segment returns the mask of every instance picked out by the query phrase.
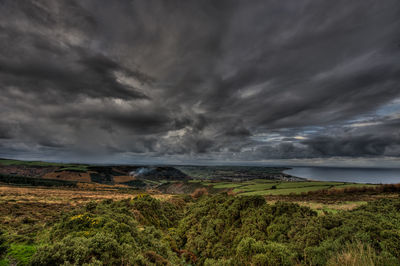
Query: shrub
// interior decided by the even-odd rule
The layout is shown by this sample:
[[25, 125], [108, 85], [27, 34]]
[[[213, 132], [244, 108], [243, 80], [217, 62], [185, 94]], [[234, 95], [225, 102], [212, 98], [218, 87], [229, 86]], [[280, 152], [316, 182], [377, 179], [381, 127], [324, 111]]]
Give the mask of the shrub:
[[[396, 198], [378, 200], [353, 210], [320, 215], [308, 208], [291, 203], [281, 202], [269, 205], [262, 196], [249, 196], [235, 197], [222, 193], [191, 200], [177, 197], [167, 201], [159, 201], [144, 193], [130, 200], [91, 202], [86, 205], [62, 216], [60, 220], [54, 223], [41, 241], [41, 245], [31, 259], [33, 265], [85, 264], [98, 265], [275, 265], [398, 265], [400, 256], [400, 199]], [[36, 247], [20, 243], [11, 245], [6, 256], [11, 259], [16, 258], [21, 265], [28, 262]], [[5, 236], [0, 235], [0, 246], [6, 242]], [[29, 227], [30, 223], [22, 225]]]
[[192, 198], [197, 199], [205, 195], [208, 195], [208, 190], [205, 188], [198, 188], [191, 194]]
[[[152, 226], [141, 225], [144, 229], [138, 230], [139, 223], [135, 219], [133, 211], [135, 207], [152, 207], [147, 210], [146, 216], [157, 217], [158, 213], [152, 213], [155, 207], [160, 207], [159, 202], [154, 202], [152, 198], [144, 197], [144, 199], [140, 199], [141, 203], [147, 202], [147, 205], [137, 204], [126, 201], [115, 202], [108, 200], [101, 203], [90, 203], [85, 207], [65, 215], [59, 222], [55, 224], [50, 232], [50, 241], [38, 249], [32, 260], [32, 265], [58, 265], [66, 263], [81, 265], [87, 263], [91, 263], [95, 264], [99, 262], [106, 265], [148, 265], [152, 263], [165, 262], [178, 262], [178, 257], [172, 251], [168, 243], [163, 240], [162, 232]], [[165, 219], [163, 216], [159, 219]]]

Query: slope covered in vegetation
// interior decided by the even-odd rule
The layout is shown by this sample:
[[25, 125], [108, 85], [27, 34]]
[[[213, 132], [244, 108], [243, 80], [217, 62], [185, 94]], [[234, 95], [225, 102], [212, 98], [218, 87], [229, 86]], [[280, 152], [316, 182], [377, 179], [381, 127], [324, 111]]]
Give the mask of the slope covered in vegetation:
[[91, 202], [82, 207], [76, 208], [35, 231], [30, 240], [14, 238], [4, 229], [0, 239], [0, 250], [4, 265], [17, 262], [21, 265], [27, 264], [36, 265], [82, 264], [102, 265], [300, 265], [398, 265], [400, 261], [400, 198], [378, 200], [352, 210], [333, 213], [318, 214], [309, 208], [292, 203], [283, 202], [269, 203], [262, 196], [230, 196], [226, 194], [204, 195], [197, 199], [186, 196], [178, 196], [161, 201], [143, 193], [132, 198], [119, 201], [106, 200], [99, 202]]

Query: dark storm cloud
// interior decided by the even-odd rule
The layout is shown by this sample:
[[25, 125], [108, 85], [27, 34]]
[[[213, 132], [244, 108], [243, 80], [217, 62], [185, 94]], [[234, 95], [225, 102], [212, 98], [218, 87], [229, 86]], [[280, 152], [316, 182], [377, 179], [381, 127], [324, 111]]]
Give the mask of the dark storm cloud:
[[[0, 140], [2, 154], [17, 156], [20, 150], [41, 157], [67, 158], [83, 156], [120, 156], [125, 158], [136, 154], [148, 158], [164, 156], [196, 160], [196, 156], [229, 160], [246, 160], [347, 157], [400, 156], [398, 128], [395, 117], [373, 114], [381, 107], [400, 97], [400, 5], [397, 0], [307, 1], [139, 1], [1, 1], [0, 6]], [[375, 116], [372, 125], [352, 127], [350, 121], [367, 115]]]
[[304, 143], [307, 145], [313, 150], [314, 150], [316, 155], [325, 156], [372, 156], [383, 155], [387, 147], [391, 145], [395, 145], [400, 143], [398, 138], [387, 138], [377, 137], [373, 135], [362, 135], [355, 137], [341, 137], [337, 138], [327, 137], [319, 137]]
[[12, 137], [12, 133], [9, 127], [11, 125], [8, 125], [0, 124], [0, 139], [11, 139]]
[[370, 158], [382, 156], [391, 157], [400, 157], [400, 151], [400, 121], [396, 119], [384, 120], [376, 124], [362, 126], [337, 128], [320, 133], [315, 134], [308, 139], [284, 138], [275, 145], [260, 143], [256, 147], [254, 152], [249, 153], [247, 152], [240, 156], [250, 156], [253, 160], [257, 158], [266, 159], [312, 159], [319, 158], [342, 157], [346, 158], [353, 157], [363, 157]]
[[344, 156], [348, 157], [377, 156], [384, 156], [382, 155], [400, 157], [400, 120], [388, 120], [376, 125], [366, 126], [360, 128], [356, 127], [356, 128], [344, 131], [343, 133], [329, 136], [319, 136], [303, 142], [303, 144], [307, 145], [311, 152], [315, 157]]
[[[23, 89], [30, 87], [46, 94], [46, 90], [59, 90], [59, 93], [69, 98], [79, 94], [85, 94], [92, 97], [113, 97], [136, 98], [148, 98], [134, 87], [121, 84], [116, 80], [114, 72], [120, 71], [125, 74], [139, 78], [142, 82], [149, 79], [139, 72], [128, 71], [110, 59], [100, 54], [94, 54], [92, 55], [81, 52], [79, 47], [72, 47], [68, 54], [56, 55], [52, 52], [49, 56], [48, 51], [44, 52], [42, 50], [33, 48], [29, 51], [32, 55], [15, 55], [11, 58], [0, 59], [0, 72], [3, 83], [3, 86], [17, 86]], [[79, 59], [71, 57], [71, 53], [75, 53]]]

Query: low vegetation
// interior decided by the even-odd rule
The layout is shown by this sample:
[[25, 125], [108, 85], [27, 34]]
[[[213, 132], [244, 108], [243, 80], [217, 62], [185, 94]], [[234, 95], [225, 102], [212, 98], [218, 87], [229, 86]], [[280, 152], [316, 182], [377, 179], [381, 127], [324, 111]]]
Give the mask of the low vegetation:
[[[132, 166], [47, 165], [42, 167], [55, 167], [45, 169], [31, 161], [34, 166], [5, 166], [15, 174], [0, 174], [0, 265], [258, 265], [400, 265], [400, 185], [355, 184], [342, 182], [286, 181], [279, 179], [245, 179], [238, 177], [246, 168], [238, 168], [228, 174], [228, 168], [214, 167], [215, 175], [230, 174], [230, 179], [172, 179], [168, 174], [176, 172], [172, 167], [152, 167], [156, 175], [138, 178], [130, 173]], [[278, 175], [282, 169], [270, 169], [269, 176]], [[36, 176], [38, 168], [44, 172], [52, 170], [43, 177]], [[10, 164], [19, 164], [16, 160], [0, 160]], [[67, 181], [66, 178], [79, 178], [79, 181]], [[193, 168], [192, 170], [204, 173], [204, 169]], [[21, 177], [20, 172], [32, 175]], [[251, 174], [257, 174], [257, 168]]]
[[[218, 181], [211, 182], [207, 180], [194, 180], [189, 182], [196, 184], [200, 184], [208, 188], [221, 191], [230, 189], [235, 193], [242, 195], [279, 195], [300, 194], [315, 191], [334, 191], [348, 188], [349, 189], [358, 188], [356, 189], [364, 190], [368, 189], [372, 190], [376, 187], [385, 187], [380, 185], [368, 184], [361, 184], [341, 182], [308, 181], [296, 182], [298, 181], [277, 181], [262, 179], [256, 179], [242, 182], [223, 181], [217, 182]], [[399, 189], [396, 191], [400, 191], [400, 187]]]
[[209, 194], [206, 189], [198, 189], [191, 196], [181, 195], [165, 197], [153, 196], [139, 192], [116, 194], [107, 198], [107, 192], [87, 192], [87, 196], [96, 195], [71, 203], [82, 191], [64, 200], [60, 189], [49, 192], [46, 198], [54, 200], [39, 203], [39, 198], [32, 198], [28, 201], [23, 200], [24, 191], [19, 198], [11, 196], [10, 190], [3, 190], [1, 200], [4, 208], [0, 208], [1, 215], [5, 218], [0, 225], [0, 265], [72, 265], [168, 265], [400, 265], [400, 199], [396, 193], [387, 198], [356, 202], [352, 208], [339, 208], [351, 203], [344, 202], [334, 211], [326, 210], [327, 206], [319, 203], [271, 201], [261, 196], [236, 196], [225, 193]]

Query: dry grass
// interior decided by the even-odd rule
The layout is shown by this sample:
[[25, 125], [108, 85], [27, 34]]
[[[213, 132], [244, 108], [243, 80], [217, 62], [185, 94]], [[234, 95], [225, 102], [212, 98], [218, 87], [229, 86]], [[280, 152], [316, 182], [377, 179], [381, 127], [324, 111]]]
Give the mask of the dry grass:
[[326, 211], [331, 212], [342, 211], [346, 211], [354, 209], [362, 205], [367, 204], [367, 201], [342, 202], [328, 204], [315, 202], [299, 201], [297, 202], [293, 202], [298, 204], [300, 204], [299, 205], [308, 207], [314, 210], [323, 212]]
[[371, 246], [360, 243], [358, 243], [351, 245], [347, 246], [343, 251], [335, 255], [328, 261], [327, 265], [330, 266], [375, 266], [376, 256], [375, 250]]
[[[0, 186], [0, 202], [13, 202], [17, 203], [22, 202], [53, 204], [67, 204], [73, 206], [80, 205], [90, 201], [96, 201], [108, 199], [119, 200], [133, 197], [139, 193], [143, 193], [143, 191], [131, 190], [128, 189], [122, 190], [117, 189], [118, 187], [104, 185], [84, 184], [79, 184], [78, 188], [50, 188], [28, 187], [20, 187], [4, 185]], [[153, 195], [153, 197], [161, 199], [166, 199], [171, 197], [172, 195], [158, 194]]]
[[[0, 185], [0, 227], [7, 231], [11, 240], [18, 242], [32, 242], [36, 238], [38, 233], [55, 221], [64, 213], [68, 212], [91, 201], [99, 201], [108, 199], [117, 200], [130, 199], [145, 191], [134, 190], [127, 188], [121, 189], [111, 186], [85, 183], [76, 188], [63, 188], [21, 187], [6, 185]], [[173, 200], [172, 195], [166, 194], [155, 194], [155, 192], [145, 192], [160, 200]]]
[[70, 181], [87, 182], [91, 182], [90, 173], [88, 172], [77, 172], [65, 171], [62, 171], [58, 172], [51, 172], [44, 175], [43, 176], [42, 178], [49, 179], [61, 180]]
[[123, 176], [114, 176], [113, 179], [114, 177], [114, 182], [119, 183], [123, 183], [135, 180], [135, 178], [131, 176], [127, 175]]

